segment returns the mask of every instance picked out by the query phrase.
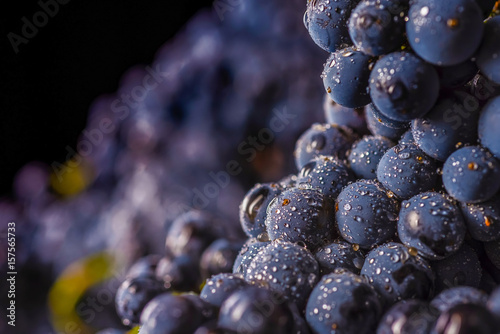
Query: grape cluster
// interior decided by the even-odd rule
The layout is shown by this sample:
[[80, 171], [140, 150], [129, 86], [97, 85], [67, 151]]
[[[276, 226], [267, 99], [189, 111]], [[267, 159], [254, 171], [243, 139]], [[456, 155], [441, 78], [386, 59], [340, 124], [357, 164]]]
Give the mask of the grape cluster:
[[[194, 333], [498, 333], [500, 318], [498, 307], [500, 272], [498, 256], [500, 237], [500, 155], [498, 151], [499, 135], [493, 129], [500, 118], [498, 82], [496, 71], [499, 34], [494, 16], [484, 21], [495, 3], [455, 0], [444, 3], [436, 0], [397, 1], [373, 0], [355, 1], [312, 0], [308, 2], [304, 22], [314, 42], [330, 53], [321, 75], [326, 93], [324, 108], [326, 123], [315, 123], [298, 138], [293, 152], [298, 173], [270, 183], [259, 183], [249, 190], [240, 205], [240, 223], [248, 238], [241, 250], [229, 247], [223, 262], [235, 259], [232, 269], [220, 266], [220, 272], [207, 279], [199, 298], [213, 307], [212, 319], [191, 323]], [[152, 327], [146, 316], [139, 333], [175, 333], [166, 327]], [[168, 325], [185, 326], [186, 309]], [[162, 298], [173, 298], [170, 290], [188, 291], [187, 287], [176, 288], [170, 282]], [[167, 237], [167, 250], [180, 239]], [[146, 307], [162, 309], [155, 298]], [[203, 267], [203, 258], [190, 268]], [[203, 314], [204, 304], [199, 303], [197, 314]], [[185, 293], [176, 298], [187, 298]]]
[[[106, 151], [95, 156], [100, 173], [91, 190], [115, 188], [114, 196], [121, 199], [110, 208], [93, 208], [105, 222], [110, 236], [125, 216], [128, 241], [137, 230], [144, 243], [134, 243], [142, 252], [124, 246], [123, 235], [107, 242], [120, 254], [128, 270], [115, 295], [115, 308], [123, 326], [98, 333], [121, 333], [133, 327], [141, 334], [190, 333], [263, 333], [382, 333], [500, 333], [500, 136], [496, 128], [500, 126], [500, 17], [491, 14], [500, 5], [490, 0], [308, 0], [301, 30], [286, 18], [295, 17], [286, 1], [248, 1], [226, 23], [231, 29], [218, 31], [210, 19], [191, 29], [206, 37], [204, 56], [194, 51], [178, 75], [183, 81], [170, 83], [150, 92], [131, 118], [125, 120]], [[243, 138], [238, 153], [252, 156], [254, 178], [245, 179], [214, 204], [166, 217], [165, 211], [174, 209], [171, 202], [183, 197], [181, 184], [207, 184], [198, 170], [210, 171], [231, 157], [229, 143], [241, 140], [241, 133], [273, 125], [264, 111], [271, 103], [293, 107], [297, 116], [273, 139], [277, 149], [268, 155], [260, 154], [256, 139]], [[318, 78], [312, 82], [301, 79], [293, 71], [311, 74], [311, 63], [320, 54], [295, 46], [306, 31], [318, 46], [329, 53], [321, 75], [325, 93]], [[120, 91], [131, 90], [143, 77], [144, 72], [131, 70]], [[200, 120], [209, 124], [193, 138], [187, 135]], [[160, 52], [158, 58], [166, 65], [177, 56]], [[209, 182], [224, 183], [222, 175], [211, 173]], [[323, 98], [323, 119], [314, 115]], [[202, 65], [203, 61], [217, 65], [211, 71]], [[272, 172], [276, 164], [293, 166]], [[266, 72], [265, 79], [255, 76], [255, 70]], [[217, 51], [224, 45], [229, 45], [224, 56]], [[88, 221], [95, 216], [79, 210]], [[277, 79], [293, 81], [282, 87]], [[172, 129], [169, 137], [162, 134], [164, 128]], [[116, 155], [111, 166], [107, 164], [112, 153]], [[197, 191], [193, 203], [203, 199]], [[248, 44], [241, 43], [242, 36], [252, 41]], [[172, 172], [163, 173], [166, 165]]]

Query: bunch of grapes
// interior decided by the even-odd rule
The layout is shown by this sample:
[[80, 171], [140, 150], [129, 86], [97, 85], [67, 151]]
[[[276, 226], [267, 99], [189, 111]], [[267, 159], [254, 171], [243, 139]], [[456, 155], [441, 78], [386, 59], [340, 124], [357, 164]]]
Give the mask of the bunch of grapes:
[[[302, 28], [297, 1], [246, 1], [221, 27], [205, 16], [175, 47], [190, 55], [182, 65], [176, 52], [160, 52], [157, 60], [178, 77], [152, 91], [135, 107], [132, 117], [117, 121], [119, 131], [108, 138], [106, 149], [91, 158], [100, 171], [86, 192], [103, 199], [112, 194], [116, 201], [100, 206], [93, 201], [86, 202], [94, 213], [79, 212], [88, 220], [98, 216], [108, 232], [94, 249], [114, 249], [127, 271], [113, 296], [121, 324], [113, 323], [98, 334], [119, 334], [130, 330], [145, 334], [188, 333], [204, 334], [361, 333], [397, 334], [410, 333], [500, 333], [500, 134], [495, 131], [500, 127], [500, 28], [499, 3], [491, 0], [308, 0]], [[146, 75], [144, 70], [131, 71], [119, 92], [131, 92]], [[90, 120], [114, 113], [98, 104]], [[321, 76], [325, 92], [312, 66], [326, 57]], [[39, 209], [45, 215], [50, 214], [44, 201]], [[243, 159], [250, 163], [250, 172], [241, 166]], [[237, 177], [237, 183], [227, 181], [230, 174]], [[309, 43], [307, 32], [320, 49]], [[235, 158], [232, 143], [239, 143]], [[61, 267], [75, 259], [63, 259]], [[205, 62], [215, 67], [212, 71], [206, 69]], [[185, 186], [196, 191], [184, 193]], [[210, 183], [217, 191], [208, 192]]]
[[[361, 1], [313, 0], [308, 2], [303, 22], [315, 43], [329, 53], [321, 76], [326, 93], [324, 104], [326, 123], [315, 123], [299, 137], [295, 147], [294, 158], [298, 172], [273, 182], [259, 183], [248, 191], [240, 206], [240, 224], [248, 238], [242, 246], [224, 237], [200, 247], [212, 235], [204, 230], [211, 224], [197, 218], [179, 217], [167, 235], [167, 258], [155, 263], [156, 269], [148, 272], [153, 282], [139, 284], [145, 279], [138, 274], [123, 283], [117, 294], [117, 310], [126, 322], [141, 325], [139, 333], [319, 333], [497, 333], [500, 326], [500, 265], [498, 258], [500, 239], [500, 137], [494, 130], [500, 123], [500, 17], [491, 16], [495, 1], [454, 0], [446, 2], [431, 0], [367, 0]], [[186, 287], [187, 278], [199, 277], [204, 282], [198, 291], [199, 280]], [[183, 260], [189, 254], [198, 261], [186, 266]], [[190, 307], [197, 310], [196, 320], [188, 316]], [[169, 290], [200, 292], [175, 295]], [[157, 289], [154, 283], [159, 280], [165, 284]], [[190, 231], [182, 234], [180, 225]]]

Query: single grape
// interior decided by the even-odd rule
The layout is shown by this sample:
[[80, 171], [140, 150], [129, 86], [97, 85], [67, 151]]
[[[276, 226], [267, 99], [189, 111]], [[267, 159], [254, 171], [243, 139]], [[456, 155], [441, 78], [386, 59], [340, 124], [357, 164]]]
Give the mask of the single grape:
[[390, 119], [402, 122], [411, 120], [424, 115], [431, 109], [437, 100], [439, 92], [439, 79], [436, 70], [429, 64], [410, 52], [403, 51], [389, 54], [382, 57], [377, 61], [370, 75], [370, 80], [369, 85], [371, 98], [373, 103], [381, 113]]
[[456, 252], [461, 246], [465, 238], [466, 228], [464, 220], [461, 211], [454, 200], [448, 196], [434, 192], [426, 192], [417, 195], [402, 203], [398, 223], [398, 235], [402, 242], [409, 247], [413, 247], [424, 257], [433, 260], [440, 260], [445, 258]]
[[500, 114], [498, 111], [500, 108], [500, 95], [490, 100], [484, 107], [480, 115], [479, 120], [478, 133], [481, 144], [485, 147], [498, 158], [500, 158], [500, 133], [498, 130], [500, 126]]
[[330, 52], [334, 52], [346, 45], [352, 45], [348, 30], [347, 23], [352, 11], [360, 0], [340, 0], [333, 2], [329, 0], [313, 0], [308, 2], [304, 21], [311, 37], [316, 44], [324, 50]]
[[477, 54], [477, 65], [483, 74], [495, 83], [500, 84], [500, 46], [498, 42], [500, 38], [500, 17], [496, 16], [487, 20], [484, 26], [484, 34], [482, 42]]
[[360, 51], [373, 56], [383, 55], [396, 50], [405, 42], [405, 23], [404, 19], [408, 9], [408, 0], [398, 0], [394, 1], [384, 0], [371, 0], [369, 1], [361, 1], [352, 12], [348, 24], [350, 36], [355, 45]]
[[393, 142], [387, 138], [380, 136], [365, 136], [354, 143], [348, 156], [348, 161], [352, 170], [358, 178], [367, 179], [376, 179], [377, 175], [376, 174], [377, 167], [380, 160], [387, 150], [394, 146]]
[[417, 0], [411, 4], [406, 25], [408, 40], [413, 50], [427, 62], [441, 66], [449, 66], [461, 63], [472, 57], [480, 45], [483, 34], [483, 15], [479, 6], [474, 0], [450, 0], [446, 1], [436, 0]]
[[351, 47], [336, 51], [331, 54], [324, 65], [324, 69], [321, 76], [323, 79], [324, 86], [331, 99], [342, 106], [350, 108], [358, 108], [367, 105], [370, 101], [370, 97], [368, 91], [368, 83], [372, 67], [371, 64], [375, 59]]
[[476, 203], [486, 201], [495, 195], [500, 189], [500, 162], [487, 150], [479, 146], [469, 146], [460, 149], [451, 154], [446, 161], [443, 167], [443, 184], [448, 193], [455, 198], [460, 201], [468, 203]]

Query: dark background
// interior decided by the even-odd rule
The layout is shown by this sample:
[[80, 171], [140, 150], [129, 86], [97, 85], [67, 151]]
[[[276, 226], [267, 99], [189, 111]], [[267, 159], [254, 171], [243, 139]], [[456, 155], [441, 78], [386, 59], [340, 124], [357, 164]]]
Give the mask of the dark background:
[[[1, 35], [0, 76], [0, 195], [9, 195], [14, 175], [26, 162], [37, 160], [50, 164], [54, 161], [63, 162], [67, 153], [65, 149], [67, 145], [75, 147], [78, 136], [85, 125], [87, 111], [92, 101], [101, 94], [114, 92], [118, 87], [120, 76], [133, 65], [151, 63], [155, 53], [162, 44], [174, 36], [200, 8], [211, 9], [213, 1], [178, 1], [156, 0], [131, 1], [117, 0], [74, 0], [59, 6], [59, 10], [27, 43], [19, 45], [19, 53], [15, 53], [7, 37], [9, 31], [22, 36], [23, 16], [33, 23], [33, 15], [42, 9], [37, 0], [10, 1], [8, 10], [4, 7], [0, 14]], [[56, 0], [40, 0], [45, 3]]]

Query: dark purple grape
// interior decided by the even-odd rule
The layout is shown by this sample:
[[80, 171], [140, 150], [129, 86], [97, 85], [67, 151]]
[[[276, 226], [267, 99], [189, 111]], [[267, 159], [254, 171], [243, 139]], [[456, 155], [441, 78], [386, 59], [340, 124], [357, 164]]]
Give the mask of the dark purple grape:
[[248, 286], [248, 283], [245, 281], [243, 276], [239, 274], [222, 273], [212, 276], [209, 280], [208, 278], [206, 282], [200, 293], [200, 297], [205, 301], [214, 306], [220, 307], [225, 300], [234, 292]]
[[346, 186], [341, 192], [337, 198], [336, 205], [336, 220], [340, 234], [345, 240], [353, 244], [357, 244], [362, 248], [369, 249], [377, 245], [388, 241], [395, 236], [396, 230], [396, 225], [399, 209], [399, 203], [395, 198], [391, 198], [379, 182], [375, 180], [364, 180], [362, 179]]
[[390, 139], [380, 136], [365, 136], [354, 143], [348, 155], [348, 161], [352, 171], [355, 173], [358, 178], [367, 179], [376, 179], [377, 175], [376, 174], [378, 163], [387, 150], [388, 150], [395, 145]]
[[373, 56], [383, 55], [396, 50], [405, 42], [405, 22], [404, 18], [408, 10], [408, 0], [399, 0], [395, 1], [381, 0], [375, 1], [361, 1], [352, 12], [348, 24], [350, 36], [355, 45], [360, 51]]
[[266, 232], [265, 221], [267, 214], [267, 207], [274, 198], [281, 193], [282, 187], [275, 183], [267, 183], [261, 184], [259, 183], [249, 190], [240, 206], [240, 222], [243, 229], [249, 237], [257, 237], [261, 234]]
[[349, 18], [352, 11], [360, 0], [349, 1], [345, 0], [341, 0], [331, 4], [329, 0], [316, 0], [308, 2], [304, 21], [311, 37], [317, 45], [326, 51], [330, 52], [334, 52], [339, 49], [344, 45], [352, 45], [349, 35], [347, 24]]
[[374, 289], [361, 277], [350, 272], [346, 271], [344, 272], [334, 273], [323, 276], [312, 292], [308, 301], [305, 315], [308, 323], [314, 333], [374, 333], [379, 319], [382, 312], [382, 307], [378, 296]]
[[320, 155], [309, 162], [302, 168], [298, 175], [296, 183], [298, 187], [311, 188], [316, 189], [333, 202], [344, 186], [355, 179], [353, 173], [345, 163], [337, 158], [330, 156], [326, 156]]
[[483, 271], [478, 256], [473, 248], [464, 243], [461, 248], [455, 253], [443, 260], [431, 262], [431, 266], [436, 276], [435, 285], [435, 291], [438, 293], [448, 288], [458, 286], [470, 286], [475, 288], [479, 287], [481, 280]]
[[440, 165], [437, 161], [428, 156], [413, 143], [406, 144], [398, 144], [387, 151], [381, 159], [377, 168], [377, 178], [387, 190], [389, 190], [401, 199], [408, 199], [423, 192], [431, 190], [439, 185], [440, 176], [437, 172]]
[[472, 238], [484, 242], [488, 242], [500, 239], [500, 194], [498, 194], [487, 201], [475, 204], [467, 203], [461, 203], [461, 207], [468, 231]]
[[493, 17], [485, 21], [483, 39], [477, 55], [477, 65], [483, 74], [495, 83], [500, 84], [500, 61], [499, 57], [500, 51], [498, 40], [500, 36], [500, 17]]
[[115, 301], [117, 313], [121, 318], [123, 323], [128, 326], [139, 324], [141, 313], [148, 302], [156, 296], [164, 292], [165, 289], [162, 283], [154, 278], [150, 277], [138, 277], [134, 278], [128, 279], [121, 284], [116, 294]]
[[320, 271], [321, 275], [324, 275], [332, 273], [339, 269], [344, 269], [352, 272], [356, 274], [359, 274], [364, 262], [364, 254], [359, 248], [344, 241], [337, 241], [323, 246], [316, 251], [314, 255], [320, 266]]
[[370, 81], [369, 85], [372, 102], [383, 115], [390, 119], [402, 122], [411, 121], [412, 119], [424, 116], [433, 106], [437, 100], [439, 93], [439, 79], [436, 70], [429, 64], [410, 52], [403, 51], [401, 52], [395, 52], [384, 56], [377, 61], [370, 75]]
[[335, 213], [334, 204], [327, 196], [315, 189], [299, 188], [291, 188], [284, 191], [271, 202], [268, 207], [268, 212], [266, 220], [266, 226], [268, 235], [271, 240], [280, 240], [295, 243], [301, 243], [309, 249], [313, 250], [323, 244], [331, 241], [335, 238], [334, 217]]
[[295, 326], [292, 312], [283, 296], [281, 296], [266, 289], [253, 286], [250, 286], [233, 293], [224, 301], [220, 309], [218, 321], [218, 326], [233, 333], [270, 334], [268, 333], [281, 334], [290, 334]]
[[379, 323], [377, 330], [377, 334], [404, 334], [402, 333], [426, 334], [430, 332], [439, 314], [436, 309], [430, 306], [427, 302], [413, 299], [403, 300], [393, 305], [383, 316]]
[[458, 251], [464, 241], [466, 230], [465, 222], [461, 211], [454, 200], [448, 196], [440, 193], [432, 192], [426, 192], [415, 196], [406, 201], [402, 202], [399, 214], [398, 227], [398, 233], [399, 237], [404, 244], [417, 250], [420, 255], [428, 259], [435, 260], [441, 260]]
[[432, 296], [434, 287], [434, 274], [429, 264], [412, 250], [401, 244], [392, 242], [374, 248], [368, 253], [361, 271], [361, 275], [367, 277], [370, 284], [373, 285], [381, 296], [385, 305], [391, 305], [398, 301], [406, 299], [426, 299]]
[[475, 288], [471, 287], [463, 286], [458, 287], [453, 287], [445, 290], [436, 296], [434, 298], [431, 302], [431, 305], [438, 309], [441, 312], [445, 312], [455, 306], [462, 304], [473, 304], [481, 306], [485, 306], [488, 299], [488, 295], [481, 291]]
[[230, 273], [232, 270], [234, 262], [242, 246], [242, 242], [236, 242], [223, 239], [218, 239], [211, 244], [203, 253], [200, 262], [200, 271], [202, 279], [206, 279], [214, 275], [221, 273]]
[[498, 333], [498, 322], [491, 313], [483, 306], [472, 304], [461, 304], [455, 306], [441, 314], [437, 320], [432, 332], [436, 334], [452, 334], [450, 333], [463, 334], [473, 333], [482, 334], [494, 334]]
[[349, 127], [359, 134], [364, 134], [368, 133], [366, 122], [364, 115], [364, 108], [355, 108], [355, 109], [344, 107], [336, 103], [326, 94], [323, 105], [325, 116], [327, 123], [334, 124], [341, 126]]
[[331, 99], [342, 106], [350, 108], [360, 108], [370, 103], [370, 96], [368, 92], [368, 82], [372, 66], [369, 65], [375, 61], [372, 57], [350, 47], [336, 51], [331, 54], [324, 65], [324, 69], [321, 75], [325, 89]]
[[475, 0], [450, 0], [445, 2], [437, 0], [419, 0], [411, 4], [406, 25], [408, 40], [413, 50], [427, 62], [441, 66], [449, 66], [458, 64], [472, 57], [480, 45], [483, 34], [483, 14]]
[[303, 133], [297, 142], [294, 153], [297, 170], [300, 170], [311, 160], [319, 155], [334, 156], [342, 160], [346, 158], [346, 153], [349, 149], [356, 138], [355, 134], [348, 128], [335, 125], [314, 123], [305, 133]]
[[479, 146], [469, 146], [460, 149], [451, 154], [446, 161], [443, 167], [443, 183], [447, 192], [456, 199], [462, 202], [471, 203], [477, 203], [486, 201], [493, 197], [500, 189], [500, 162], [487, 150]]
[[306, 249], [298, 245], [292, 243], [279, 241], [271, 243], [261, 250], [253, 259], [245, 274], [245, 278], [248, 282], [265, 287], [282, 295], [290, 301], [296, 304], [299, 310], [303, 310], [311, 291], [319, 279], [319, 266], [313, 255]]

